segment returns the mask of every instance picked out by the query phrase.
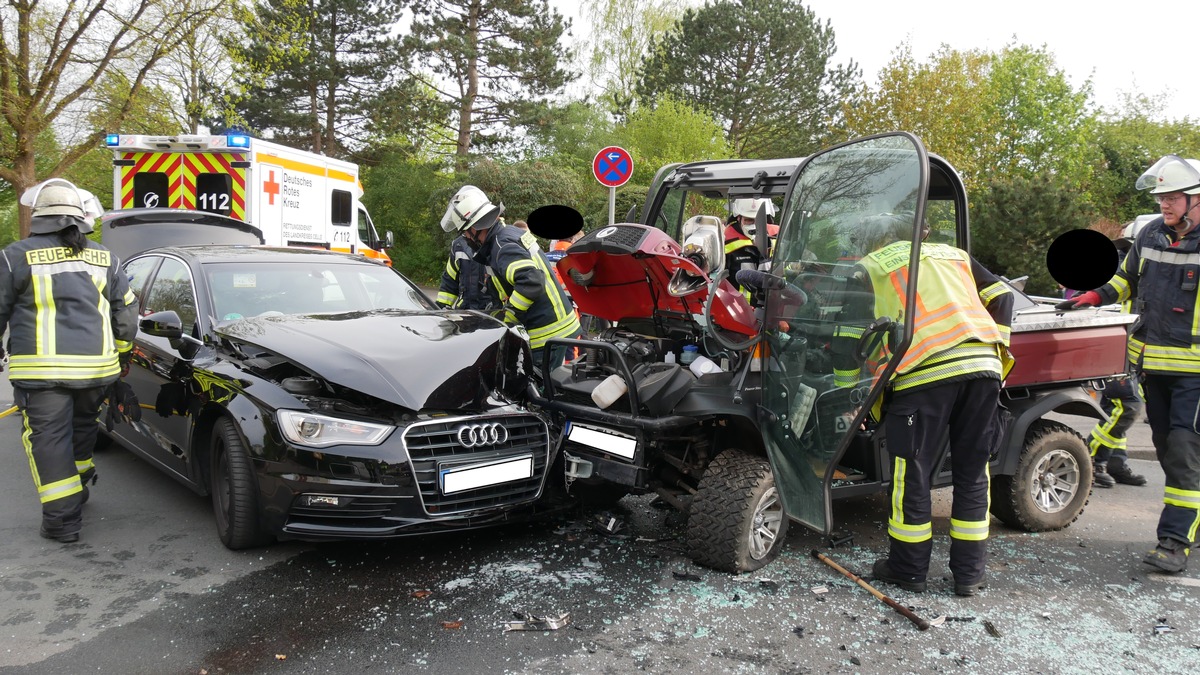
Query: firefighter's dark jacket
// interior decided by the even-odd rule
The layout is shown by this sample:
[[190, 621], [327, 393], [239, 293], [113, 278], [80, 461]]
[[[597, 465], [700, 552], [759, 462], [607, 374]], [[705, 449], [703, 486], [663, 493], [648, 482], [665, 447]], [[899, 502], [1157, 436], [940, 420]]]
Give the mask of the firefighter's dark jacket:
[[484, 265], [477, 262], [473, 259], [474, 252], [464, 236], [459, 235], [452, 243], [450, 254], [442, 274], [436, 302], [439, 306], [486, 311], [499, 305], [498, 293], [494, 285], [490, 282]]
[[115, 254], [89, 240], [86, 248], [77, 255], [61, 245], [58, 234], [36, 234], [24, 240], [11, 244], [0, 253], [0, 332], [9, 327], [10, 381], [26, 388], [86, 388], [112, 384], [120, 374], [119, 353], [130, 353], [137, 328], [138, 313], [137, 302]]
[[1139, 315], [1139, 322], [1128, 343], [1130, 361], [1143, 372], [1170, 375], [1200, 375], [1200, 299], [1200, 227], [1195, 228], [1173, 245], [1171, 230], [1160, 217], [1145, 226], [1126, 255], [1113, 278], [1097, 290], [1103, 304], [1133, 300], [1132, 311]]
[[475, 254], [475, 260], [488, 266], [501, 298], [512, 318], [524, 325], [529, 334], [531, 349], [541, 349], [549, 339], [559, 337], [576, 337], [580, 331], [580, 324], [570, 298], [551, 272], [548, 260], [538, 246], [536, 237], [526, 230], [497, 223]]

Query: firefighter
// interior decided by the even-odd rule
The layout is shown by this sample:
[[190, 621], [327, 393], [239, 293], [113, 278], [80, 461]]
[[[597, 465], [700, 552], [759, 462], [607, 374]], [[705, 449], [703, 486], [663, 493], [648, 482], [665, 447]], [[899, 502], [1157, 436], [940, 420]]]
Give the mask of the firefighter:
[[[930, 484], [941, 439], [948, 434], [954, 488], [950, 527], [950, 563], [956, 595], [971, 596], [984, 587], [989, 517], [989, 458], [999, 438], [998, 403], [1001, 380], [1012, 360], [1007, 351], [1013, 302], [1009, 288], [965, 252], [949, 245], [921, 243], [914, 332], [909, 346], [885, 390], [882, 424], [893, 465], [888, 557], [874, 563], [874, 578], [917, 593], [926, 590], [932, 545]], [[874, 247], [856, 264], [849, 286], [855, 291], [843, 312], [859, 321], [882, 317], [902, 317], [911, 246], [911, 219], [883, 213], [863, 225]], [[846, 340], [844, 332], [833, 344], [835, 371], [845, 373], [857, 359], [858, 339]], [[884, 344], [867, 358], [882, 367], [888, 355]]]
[[[731, 280], [750, 303], [756, 302], [756, 289], [741, 286], [736, 280], [737, 272], [743, 270], [758, 270], [770, 254], [759, 251], [754, 242], [756, 231], [756, 217], [761, 205], [766, 204], [766, 215], [773, 216], [774, 208], [769, 199], [757, 198], [742, 198], [732, 201], [732, 215], [724, 231], [725, 267]], [[768, 235], [772, 243], [779, 228], [772, 224], [768, 228]]]
[[1200, 228], [1200, 163], [1167, 154], [1137, 179], [1136, 188], [1149, 190], [1160, 206], [1161, 217], [1145, 225], [1114, 275], [1105, 285], [1076, 297], [1074, 307], [1094, 306], [1132, 299], [1134, 312], [1141, 316], [1129, 342], [1129, 357], [1141, 379], [1153, 443], [1165, 476], [1164, 505], [1157, 528], [1158, 545], [1143, 558], [1145, 563], [1165, 573], [1183, 572], [1200, 523], [1200, 427], [1196, 412], [1200, 405], [1200, 332], [1196, 327], [1200, 317]]
[[[503, 319], [510, 325], [522, 324], [528, 332], [534, 363], [539, 366], [542, 362], [542, 352], [551, 338], [578, 338], [581, 330], [579, 321], [569, 297], [551, 273], [549, 264], [531, 232], [497, 222], [504, 205], [493, 205], [484, 192], [475, 186], [465, 185], [453, 196], [441, 221], [442, 229], [447, 232], [459, 232], [466, 240], [473, 253], [474, 260], [490, 268], [503, 304]], [[550, 359], [550, 368], [561, 365], [567, 349], [563, 347], [554, 349]]]
[[30, 237], [5, 247], [0, 264], [0, 333], [8, 328], [9, 377], [23, 420], [22, 440], [42, 506], [41, 536], [65, 543], [79, 541], [83, 506], [88, 496], [86, 481], [96, 482], [92, 454], [98, 431], [97, 417], [107, 389], [117, 380], [130, 357], [137, 319], [137, 302], [115, 255], [87, 238], [101, 209], [93, 197], [65, 180], [52, 179], [27, 190], [20, 202], [32, 207]]
[[[1141, 413], [1143, 404], [1139, 391], [1140, 385], [1135, 379], [1127, 375], [1116, 380], [1108, 382], [1101, 392], [1101, 407], [1110, 418], [1094, 426], [1089, 436], [1089, 446], [1093, 459], [1093, 485], [1103, 488], [1112, 488], [1118, 483], [1134, 486], [1144, 486], [1147, 481], [1145, 477], [1132, 471], [1128, 463], [1126, 434]], [[1121, 260], [1126, 255], [1134, 238], [1131, 223], [1123, 236], [1115, 241]], [[1124, 307], [1128, 311], [1130, 303], [1126, 302]]]
[[450, 254], [442, 275], [436, 302], [441, 307], [488, 311], [500, 305], [498, 293], [492, 276], [487, 273], [487, 268], [473, 259], [474, 252], [464, 235], [460, 235], [452, 242]]

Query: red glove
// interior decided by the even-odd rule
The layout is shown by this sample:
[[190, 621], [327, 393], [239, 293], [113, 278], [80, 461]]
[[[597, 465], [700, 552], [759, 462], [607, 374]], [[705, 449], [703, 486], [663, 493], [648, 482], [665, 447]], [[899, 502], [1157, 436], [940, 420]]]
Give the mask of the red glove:
[[1088, 307], [1095, 307], [1101, 305], [1101, 297], [1096, 291], [1092, 290], [1093, 291], [1088, 291], [1074, 298], [1074, 302], [1073, 307], [1077, 308]]

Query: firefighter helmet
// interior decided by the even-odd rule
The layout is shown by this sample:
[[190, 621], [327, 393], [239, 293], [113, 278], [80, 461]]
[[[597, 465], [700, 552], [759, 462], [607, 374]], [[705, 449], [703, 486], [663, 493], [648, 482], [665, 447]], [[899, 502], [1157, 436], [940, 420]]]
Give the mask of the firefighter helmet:
[[54, 178], [42, 182], [26, 190], [20, 200], [21, 204], [31, 207], [33, 217], [37, 219], [31, 226], [31, 232], [39, 234], [54, 232], [74, 224], [85, 234], [93, 231], [92, 222], [103, 213], [103, 208], [97, 198], [91, 192], [79, 188], [65, 179]]
[[503, 212], [504, 208], [502, 202], [498, 207], [493, 205], [485, 193], [476, 186], [464, 185], [452, 197], [440, 224], [444, 232], [462, 232], [468, 228], [485, 229], [492, 227]]
[[1163, 194], [1177, 192], [1181, 192], [1185, 194], [1200, 194], [1200, 163], [1195, 160], [1186, 160], [1176, 155], [1166, 155], [1159, 160], [1137, 179], [1136, 189], [1143, 190], [1149, 190], [1150, 194]]

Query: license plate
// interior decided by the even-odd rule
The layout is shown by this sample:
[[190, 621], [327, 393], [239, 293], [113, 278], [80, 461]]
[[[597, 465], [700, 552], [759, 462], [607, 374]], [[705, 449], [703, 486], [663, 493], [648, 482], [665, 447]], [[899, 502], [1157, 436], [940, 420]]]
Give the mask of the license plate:
[[525, 456], [511, 459], [480, 465], [441, 471], [442, 493], [447, 495], [488, 486], [529, 478], [533, 476], [533, 456]]
[[573, 442], [630, 460], [634, 458], [637, 446], [637, 442], [635, 438], [605, 429], [578, 424], [572, 422], [568, 434], [568, 439]]

